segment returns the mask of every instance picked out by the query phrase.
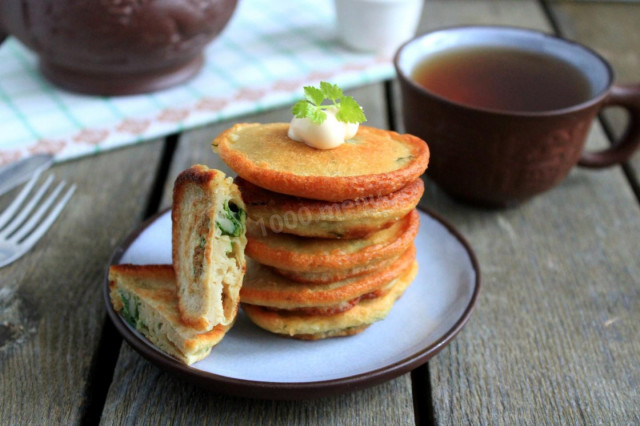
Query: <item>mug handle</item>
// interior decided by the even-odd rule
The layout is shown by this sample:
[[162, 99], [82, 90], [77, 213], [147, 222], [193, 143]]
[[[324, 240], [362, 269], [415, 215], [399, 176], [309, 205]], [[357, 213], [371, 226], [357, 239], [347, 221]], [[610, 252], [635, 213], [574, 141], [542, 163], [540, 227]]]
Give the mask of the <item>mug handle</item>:
[[634, 152], [640, 145], [640, 84], [636, 85], [613, 85], [603, 107], [614, 106], [618, 106], [624, 108], [629, 114], [629, 121], [623, 135], [619, 141], [610, 147], [600, 151], [594, 152], [583, 152], [578, 163], [579, 166], [590, 168], [603, 168], [624, 162], [629, 159]]

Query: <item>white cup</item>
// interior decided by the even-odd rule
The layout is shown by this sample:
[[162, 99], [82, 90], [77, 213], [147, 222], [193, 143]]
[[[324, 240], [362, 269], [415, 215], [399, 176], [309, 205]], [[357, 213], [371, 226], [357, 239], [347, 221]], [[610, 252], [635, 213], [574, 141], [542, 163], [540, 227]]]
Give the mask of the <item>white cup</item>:
[[400, 45], [414, 36], [421, 15], [423, 0], [335, 0], [338, 37], [345, 46], [355, 50], [389, 54], [394, 52]]

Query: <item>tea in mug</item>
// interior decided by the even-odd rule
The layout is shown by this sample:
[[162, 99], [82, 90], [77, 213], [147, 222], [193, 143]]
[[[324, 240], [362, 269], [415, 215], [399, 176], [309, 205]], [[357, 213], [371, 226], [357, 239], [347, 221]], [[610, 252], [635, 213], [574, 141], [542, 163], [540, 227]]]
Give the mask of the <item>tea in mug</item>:
[[576, 105], [588, 100], [592, 96], [590, 84], [580, 70], [571, 64], [556, 57], [535, 52], [506, 47], [471, 47], [445, 51], [431, 55], [416, 66], [412, 74], [413, 80], [431, 92], [452, 101], [470, 106], [504, 111], [535, 112], [556, 110]]

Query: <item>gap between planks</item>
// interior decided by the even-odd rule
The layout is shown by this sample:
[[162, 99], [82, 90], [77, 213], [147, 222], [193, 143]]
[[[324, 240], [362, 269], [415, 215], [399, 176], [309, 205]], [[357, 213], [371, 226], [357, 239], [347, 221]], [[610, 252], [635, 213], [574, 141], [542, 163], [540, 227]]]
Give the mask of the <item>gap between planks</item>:
[[[90, 366], [80, 420], [80, 425], [99, 425], [108, 392], [118, 360], [123, 339], [119, 334], [105, 313], [99, 342], [93, 359]], [[165, 181], [168, 176], [170, 167], [179, 139], [179, 134], [171, 134], [165, 138], [162, 155], [156, 171], [152, 190], [147, 200], [142, 219], [144, 221], [156, 214], [161, 202]]]

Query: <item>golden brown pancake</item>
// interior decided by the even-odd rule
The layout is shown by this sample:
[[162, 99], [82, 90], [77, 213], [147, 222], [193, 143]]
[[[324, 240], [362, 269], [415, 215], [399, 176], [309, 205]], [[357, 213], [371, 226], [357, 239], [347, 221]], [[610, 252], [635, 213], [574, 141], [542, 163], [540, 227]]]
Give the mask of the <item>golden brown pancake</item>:
[[313, 284], [321, 284], [339, 281], [369, 273], [372, 273], [378, 270], [383, 270], [387, 268], [399, 259], [402, 253], [398, 255], [386, 258], [376, 262], [371, 262], [362, 266], [357, 266], [350, 269], [326, 271], [320, 272], [294, 271], [290, 271], [282, 269], [273, 269], [279, 274], [295, 282]]
[[394, 278], [381, 287], [373, 291], [361, 295], [346, 301], [342, 301], [335, 305], [312, 307], [304, 307], [288, 309], [281, 309], [270, 307], [263, 307], [266, 309], [273, 310], [284, 313], [293, 314], [320, 315], [333, 315], [351, 309], [363, 300], [375, 298], [383, 296], [390, 291], [394, 282]]
[[268, 190], [299, 197], [336, 202], [389, 194], [400, 189], [419, 177], [427, 167], [429, 159], [429, 150], [426, 143], [415, 136], [361, 126], [356, 135], [337, 148], [328, 150], [319, 150], [293, 140], [287, 136], [289, 123], [245, 124], [236, 125], [219, 135], [212, 144], [226, 164], [245, 180]]
[[416, 276], [418, 267], [417, 262], [413, 261], [409, 268], [405, 270], [403, 274], [396, 278], [390, 291], [383, 296], [375, 298], [362, 300], [353, 308], [343, 312], [332, 315], [316, 315], [294, 314], [266, 309], [264, 307], [242, 303], [242, 308], [250, 319], [258, 326], [268, 331], [278, 334], [308, 340], [315, 340], [330, 337], [355, 334], [365, 329], [368, 325], [385, 318], [396, 300], [400, 297]]
[[245, 208], [239, 191], [235, 184], [220, 171], [201, 165], [195, 165], [179, 174], [174, 185], [172, 212], [172, 259], [178, 287], [179, 307], [182, 321], [197, 329], [204, 331], [212, 329], [218, 324], [227, 325], [235, 320], [235, 308], [239, 300], [239, 292], [245, 268], [244, 248], [246, 243], [245, 230]]
[[314, 273], [329, 272], [337, 273], [351, 269], [366, 270], [375, 267], [378, 263], [391, 257], [396, 257], [407, 250], [412, 243], [417, 233], [419, 225], [419, 214], [414, 210], [388, 228], [372, 233], [363, 238], [346, 240], [330, 239], [307, 238], [286, 234], [279, 234], [263, 230], [255, 226], [248, 228], [245, 254], [251, 257], [258, 262], [285, 271]]
[[[232, 324], [215, 326], [211, 331], [200, 332], [183, 323], [179, 314], [176, 276], [172, 265], [136, 265], [122, 264], [111, 266], [109, 270], [109, 280], [110, 298], [115, 311], [121, 314], [126, 321], [140, 332], [152, 343], [161, 350], [175, 357], [185, 363], [190, 364], [206, 357], [214, 346], [220, 342]], [[237, 310], [237, 305], [233, 307], [235, 317]]]
[[331, 238], [360, 238], [390, 225], [407, 214], [416, 207], [424, 191], [424, 185], [422, 179], [416, 179], [393, 193], [382, 196], [365, 198], [340, 202], [328, 202], [289, 196], [266, 190], [238, 177], [234, 180], [240, 190], [247, 209], [247, 215], [263, 230], [268, 229], [278, 233], [287, 233], [308, 237]]
[[385, 269], [375, 271], [371, 273], [328, 284], [303, 284], [292, 281], [272, 271], [268, 268], [254, 261], [249, 261], [246, 275], [240, 293], [240, 302], [256, 305], [280, 309], [319, 308], [325, 307], [329, 308], [338, 307], [355, 299], [382, 288], [395, 278], [402, 274], [415, 259], [415, 248], [412, 246], [394, 263]]

